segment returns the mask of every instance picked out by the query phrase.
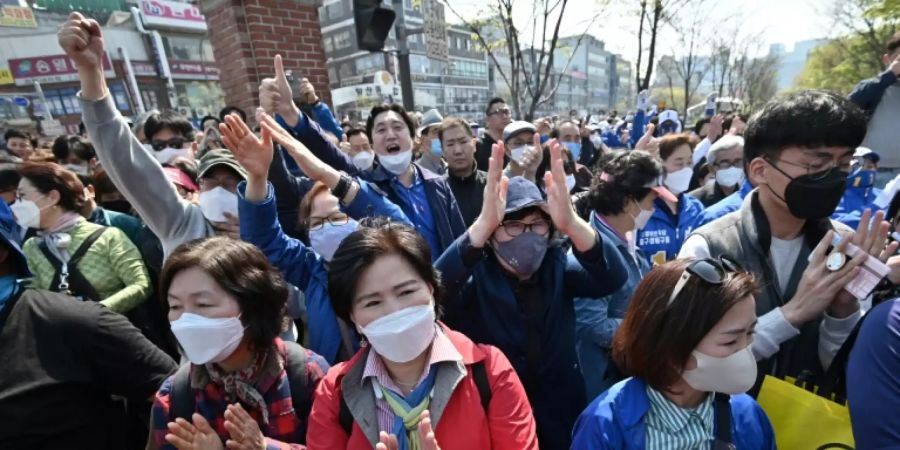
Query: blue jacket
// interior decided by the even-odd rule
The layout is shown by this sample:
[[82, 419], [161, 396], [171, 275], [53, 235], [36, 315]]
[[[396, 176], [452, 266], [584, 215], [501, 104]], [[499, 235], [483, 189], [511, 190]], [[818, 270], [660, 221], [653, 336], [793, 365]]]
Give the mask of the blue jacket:
[[[619, 289], [626, 280], [626, 267], [614, 245], [601, 238], [593, 248], [583, 253], [576, 251], [568, 256], [561, 245], [552, 245], [548, 250], [532, 284], [524, 284], [507, 274], [490, 250], [473, 248], [466, 233], [446, 250], [435, 265], [441, 273], [445, 296], [443, 305], [448, 326], [469, 336], [474, 342], [497, 346], [507, 357], [525, 384], [538, 426], [538, 437], [542, 449], [568, 449], [572, 425], [586, 402], [583, 381], [575, 353], [574, 312], [573, 300], [577, 297], [599, 298]], [[538, 317], [527, 317], [515, 294], [519, 289], [540, 289], [543, 314]], [[540, 340], [540, 364], [533, 379], [527, 369], [528, 328], [538, 329]], [[539, 385], [529, 384], [529, 379], [539, 380]]]
[[[255, 245], [264, 253], [271, 264], [280, 270], [287, 281], [303, 291], [305, 296], [310, 343], [308, 348], [322, 356], [331, 364], [336, 363], [342, 341], [338, 320], [332, 308], [328, 291], [327, 271], [324, 260], [310, 248], [297, 239], [289, 237], [283, 232], [277, 217], [275, 194], [270, 183], [266, 199], [259, 203], [248, 201], [245, 197], [246, 182], [242, 182], [238, 187], [241, 239]], [[408, 219], [397, 206], [392, 204], [376, 193], [364, 182], [360, 181], [360, 190], [353, 202], [343, 209], [346, 214], [356, 219], [368, 216], [382, 216], [408, 224]], [[353, 334], [351, 343], [354, 353], [360, 345]]]
[[626, 264], [627, 280], [621, 288], [606, 296], [598, 298], [576, 298], [574, 303], [576, 322], [576, 348], [578, 359], [585, 382], [587, 399], [592, 399], [619, 380], [606, 376], [610, 358], [610, 353], [613, 337], [623, 318], [633, 292], [643, 277], [650, 271], [651, 267], [642, 251], [634, 248], [635, 256], [631, 255], [630, 244], [592, 212], [591, 223], [603, 240], [613, 243]]
[[873, 213], [882, 209], [873, 202], [882, 191], [874, 187], [875, 175], [875, 171], [858, 171], [848, 177], [846, 189], [840, 203], [831, 217], [835, 220], [845, 224], [855, 229], [858, 225], [864, 209], [871, 209]]
[[[646, 429], [644, 418], [651, 407], [646, 391], [646, 385], [641, 379], [629, 378], [618, 383], [594, 400], [579, 417], [573, 432], [572, 450], [641, 450], [645, 449]], [[731, 396], [731, 408], [732, 442], [738, 450], [772, 450], [776, 449], [774, 432], [768, 418], [757, 402], [745, 394]]]
[[742, 185], [740, 190], [731, 194], [717, 203], [709, 207], [703, 212], [694, 228], [698, 228], [730, 213], [739, 210], [747, 194], [753, 190], [752, 184], [745, 180]]
[[891, 69], [886, 69], [877, 77], [861, 81], [849, 95], [849, 99], [858, 105], [864, 110], [870, 114], [874, 112], [886, 90], [891, 86], [898, 81], [898, 77]]
[[663, 263], [676, 258], [685, 239], [697, 227], [697, 223], [704, 210], [704, 206], [699, 200], [692, 196], [683, 193], [678, 196], [678, 216], [673, 215], [664, 200], [657, 198], [653, 215], [644, 228], [637, 233], [637, 246], [643, 251], [651, 265]]
[[[321, 135], [320, 127], [302, 114], [297, 125], [291, 129], [279, 118], [279, 122], [299, 140], [310, 149], [312, 153], [325, 163], [336, 169], [370, 182], [378, 186], [396, 206], [404, 203], [394, 190], [391, 181], [397, 177], [380, 167], [374, 170], [361, 171], [354, 165], [349, 157]], [[459, 237], [465, 233], [466, 229], [463, 219], [455, 198], [446, 180], [442, 177], [418, 166], [415, 162], [413, 165], [424, 182], [427, 200], [430, 206], [441, 248], [432, 249], [433, 256], [441, 254]]]

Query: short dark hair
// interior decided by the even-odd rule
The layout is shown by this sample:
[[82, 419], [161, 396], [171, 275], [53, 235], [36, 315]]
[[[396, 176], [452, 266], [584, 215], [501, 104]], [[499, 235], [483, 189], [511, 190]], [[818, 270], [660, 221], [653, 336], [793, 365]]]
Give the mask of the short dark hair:
[[447, 117], [441, 122], [439, 126], [438, 131], [439, 140], [443, 143], [443, 136], [444, 132], [452, 128], [457, 127], [462, 128], [470, 137], [474, 137], [474, 134], [470, 126], [467, 121], [461, 118], [457, 117]]
[[639, 150], [628, 151], [622, 150], [609, 152], [601, 158], [598, 172], [593, 181], [589, 196], [589, 203], [594, 211], [600, 214], [609, 216], [618, 214], [623, 212], [629, 200], [639, 201], [648, 195], [651, 190], [647, 185], [658, 179], [661, 175], [663, 170], [660, 160], [646, 152]]
[[748, 119], [747, 115], [743, 113], [729, 113], [723, 120], [723, 131], [726, 132], [730, 130], [735, 119], [736, 118], [740, 119], [742, 122], [747, 123]]
[[73, 136], [67, 135], [61, 135], [56, 138], [53, 143], [51, 149], [55, 159], [58, 161], [65, 161], [69, 157], [70, 151], [70, 145], [69, 143]]
[[31, 142], [31, 138], [25, 133], [19, 130], [15, 129], [10, 129], [5, 132], [4, 137], [4, 141], [8, 142], [11, 138], [18, 138], [25, 139]]
[[15, 165], [11, 164], [0, 164], [0, 192], [13, 190], [17, 189], [21, 177]]
[[280, 333], [289, 291], [288, 285], [278, 270], [271, 265], [265, 255], [254, 245], [241, 241], [222, 236], [194, 240], [181, 245], [167, 258], [160, 274], [160, 299], [165, 303], [170, 286], [176, 275], [184, 270], [195, 267], [202, 270], [214, 279], [216, 283], [236, 299], [241, 312], [240, 320], [246, 327], [246, 333], [254, 350], [260, 350], [268, 348]]
[[693, 129], [694, 133], [698, 135], [699, 135], [701, 130], [703, 126], [710, 123], [710, 119], [706, 117], [697, 120]]
[[247, 117], [245, 112], [241, 108], [234, 106], [229, 105], [221, 109], [219, 113], [219, 122], [221, 123], [225, 121], [225, 117], [230, 114], [235, 113], [245, 122], [247, 121]]
[[429, 245], [419, 233], [407, 225], [382, 219], [375, 219], [364, 222], [360, 228], [346, 237], [339, 245], [330, 264], [328, 272], [328, 286], [331, 303], [336, 315], [349, 322], [360, 274], [372, 265], [380, 257], [390, 255], [398, 255], [411, 265], [421, 278], [432, 287], [436, 311], [440, 317], [442, 293], [440, 277], [431, 260], [431, 251]]
[[148, 142], [152, 141], [154, 135], [166, 128], [188, 140], [194, 140], [195, 131], [190, 121], [184, 116], [176, 111], [169, 109], [165, 109], [156, 114], [150, 115], [146, 120], [144, 124], [144, 134]]
[[87, 161], [96, 158], [96, 153], [93, 144], [88, 140], [79, 136], [75, 136], [69, 143], [70, 152], [75, 154], [80, 160]]
[[664, 161], [670, 157], [677, 149], [683, 145], [688, 145], [692, 151], [697, 143], [694, 137], [686, 133], [679, 133], [677, 134], [669, 134], [659, 139], [659, 157]]
[[890, 37], [887, 41], [886, 45], [887, 53], [892, 53], [897, 50], [900, 46], [900, 31], [898, 31]]
[[753, 275], [748, 272], [729, 272], [721, 285], [713, 285], [693, 276], [689, 278], [673, 303], [669, 305], [669, 299], [679, 279], [690, 261], [681, 259], [658, 266], [648, 273], [636, 288], [623, 320], [613, 340], [613, 357], [618, 366], [630, 375], [641, 379], [649, 386], [660, 391], [666, 390], [680, 379], [686, 362], [704, 337], [736, 303], [757, 293], [757, 286]]
[[492, 97], [487, 104], [486, 111], [485, 109], [485, 114], [489, 114], [491, 109], [495, 104], [502, 103], [506, 104], [506, 102], [503, 98], [499, 97]]
[[55, 190], [60, 194], [59, 206], [68, 211], [79, 212], [84, 203], [84, 186], [75, 174], [52, 162], [25, 162], [19, 168], [20, 176], [29, 180], [40, 193], [45, 194]]
[[365, 129], [361, 128], [351, 128], [345, 133], [348, 139], [353, 136], [358, 135], [362, 135], [366, 137], [368, 140], [368, 135]]
[[865, 136], [867, 128], [867, 119], [865, 113], [856, 105], [844, 96], [824, 90], [804, 90], [785, 95], [770, 101], [750, 119], [744, 134], [744, 162], [748, 163], [758, 157], [777, 158], [786, 147], [798, 147], [808, 149], [822, 147], [845, 147], [853, 149], [859, 146]]
[[200, 126], [203, 127], [204, 122], [211, 120], [215, 121], [217, 124], [222, 123], [220, 119], [214, 116], [210, 115], [205, 115], [207, 116], [202, 117], [199, 121]]
[[406, 124], [410, 132], [411, 138], [416, 136], [415, 128], [416, 130], [415, 121], [404, 108], [404, 107], [398, 104], [382, 104], [374, 106], [371, 110], [370, 114], [366, 122], [366, 133], [371, 139], [374, 122], [378, 115], [390, 111], [392, 111], [400, 115], [403, 120]]

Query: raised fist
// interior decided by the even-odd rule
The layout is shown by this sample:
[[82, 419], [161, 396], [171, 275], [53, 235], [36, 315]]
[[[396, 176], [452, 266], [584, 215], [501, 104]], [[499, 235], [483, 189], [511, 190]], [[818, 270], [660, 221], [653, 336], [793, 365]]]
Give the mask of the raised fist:
[[317, 103], [319, 99], [312, 84], [307, 78], [302, 78], [300, 85], [300, 97], [305, 104], [313, 105]]
[[650, 101], [650, 92], [646, 89], [639, 92], [637, 97], [636, 106], [636, 110], [641, 111], [646, 111], [649, 105]]
[[101, 67], [104, 46], [101, 28], [98, 22], [92, 19], [87, 19], [81, 14], [77, 12], [72, 12], [67, 20], [57, 32], [59, 44], [66, 54], [76, 65], [80, 69], [96, 69]]

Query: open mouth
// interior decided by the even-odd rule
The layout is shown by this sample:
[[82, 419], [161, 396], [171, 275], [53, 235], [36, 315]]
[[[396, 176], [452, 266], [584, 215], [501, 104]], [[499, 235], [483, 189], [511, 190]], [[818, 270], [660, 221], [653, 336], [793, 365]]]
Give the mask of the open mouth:
[[393, 154], [401, 151], [400, 146], [395, 144], [392, 144], [387, 146], [386, 150], [389, 154]]

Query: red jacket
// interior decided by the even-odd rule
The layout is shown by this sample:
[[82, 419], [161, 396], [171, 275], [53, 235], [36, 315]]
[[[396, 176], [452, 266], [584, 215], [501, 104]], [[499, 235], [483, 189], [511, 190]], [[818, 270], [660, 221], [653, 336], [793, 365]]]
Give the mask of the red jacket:
[[[462, 334], [442, 326], [442, 329], [462, 356], [467, 369], [465, 375], [455, 387], [440, 417], [435, 422], [435, 414], [432, 410], [432, 419], [435, 423], [436, 439], [442, 450], [504, 449], [513, 450], [538, 450], [536, 427], [531, 408], [521, 382], [505, 356], [494, 346], [476, 344]], [[359, 384], [368, 349], [364, 347], [350, 360], [332, 367], [317, 388], [308, 427], [307, 446], [309, 450], [368, 450], [375, 446], [355, 419], [350, 437], [346, 434], [339, 421], [340, 399], [342, 395], [342, 382]], [[487, 418], [469, 366], [483, 360], [492, 393]], [[374, 394], [367, 382], [363, 388], [353, 388], [356, 398], [348, 396], [344, 399], [355, 418], [357, 413], [353, 408], [362, 400], [374, 410]], [[434, 399], [438, 397], [437, 390], [443, 388], [436, 383]], [[371, 399], [360, 399], [361, 396], [371, 396]]]

